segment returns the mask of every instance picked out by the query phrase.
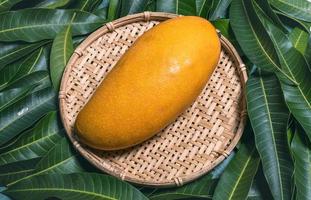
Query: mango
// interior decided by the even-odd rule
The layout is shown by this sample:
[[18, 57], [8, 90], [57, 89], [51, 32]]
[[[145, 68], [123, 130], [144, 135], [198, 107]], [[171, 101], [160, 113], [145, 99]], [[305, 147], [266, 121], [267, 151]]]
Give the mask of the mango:
[[167, 20], [154, 27], [140, 36], [121, 58], [99, 86], [89, 101], [78, 114], [75, 125], [75, 130], [80, 140], [91, 147], [102, 150], [115, 150], [127, 148], [143, 142], [157, 133], [171, 123], [194, 102], [206, 84], [218, 63], [221, 49], [221, 44], [215, 29], [210, 22], [202, 18], [190, 16], [186, 16]]

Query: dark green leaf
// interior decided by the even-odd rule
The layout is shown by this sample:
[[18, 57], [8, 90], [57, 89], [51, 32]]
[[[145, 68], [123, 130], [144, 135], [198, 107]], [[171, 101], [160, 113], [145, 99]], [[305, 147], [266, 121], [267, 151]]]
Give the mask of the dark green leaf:
[[65, 174], [84, 171], [83, 168], [83, 164], [81, 159], [78, 155], [76, 151], [74, 151], [69, 143], [68, 144], [67, 138], [64, 137], [63, 139], [59, 140], [57, 144], [46, 154], [45, 155], [36, 166], [36, 168], [31, 175], [22, 178], [22, 179], [9, 183], [8, 186], [13, 185], [22, 180], [31, 178], [40, 174], [52, 173], [61, 174]]
[[221, 32], [221, 34], [225, 36], [225, 37], [229, 39], [230, 38], [229, 33], [229, 21], [231, 20], [227, 19], [219, 19], [212, 22], [212, 23], [215, 27], [217, 29]]
[[34, 159], [33, 159], [22, 161], [11, 163], [4, 165], [0, 166], [0, 185], [5, 185], [11, 182], [15, 181], [31, 174], [34, 170], [36, 165], [40, 159], [36, 158]]
[[304, 31], [296, 27], [296, 28], [293, 29], [289, 35], [289, 39], [291, 40], [293, 46], [303, 55], [305, 54], [308, 43], [309, 35]]
[[82, 11], [86, 11], [90, 12], [94, 10], [100, 2], [100, 0], [74, 0], [73, 3], [73, 4], [70, 8], [78, 9], [78, 10]]
[[257, 9], [256, 11], [259, 15], [267, 30], [276, 50], [283, 69], [287, 74], [290, 74], [291, 78], [298, 84], [296, 85], [288, 84], [281, 81], [281, 85], [282, 87], [285, 100], [291, 112], [294, 116], [299, 122], [305, 130], [311, 141], [311, 138], [311, 78], [310, 80], [311, 74], [310, 67], [303, 56], [293, 46], [290, 41], [283, 32], [276, 27]]
[[7, 11], [12, 7], [19, 2], [23, 1], [21, 0], [0, 0], [0, 12]]
[[293, 166], [289, 151], [286, 132], [287, 128], [287, 122], [289, 117], [289, 113], [282, 96], [281, 88], [277, 79], [274, 75], [263, 75], [259, 74], [253, 76], [248, 80], [246, 89], [247, 93], [247, 104], [250, 120], [254, 131], [256, 146], [262, 161], [264, 173], [270, 188], [275, 199], [290, 199], [291, 195], [291, 179], [293, 172]]
[[6, 149], [6, 151], [0, 154], [0, 165], [29, 159], [41, 157], [45, 155], [61, 138], [64, 131], [56, 112], [50, 112], [43, 118], [31, 129], [22, 134], [13, 144]]
[[208, 15], [212, 5], [213, 0], [196, 0], [196, 15], [204, 18], [208, 18]]
[[56, 95], [51, 88], [46, 88], [48, 89], [41, 90], [31, 94], [20, 100], [16, 103], [0, 112], [0, 119], [1, 117], [0, 126], [0, 145], [4, 144], [16, 136], [24, 130], [30, 127], [32, 124], [46, 113], [52, 110], [56, 109]]
[[54, 89], [58, 91], [60, 86], [60, 82], [62, 77], [63, 72], [70, 57], [73, 52], [73, 45], [72, 38], [71, 27], [70, 25], [66, 27], [63, 30], [58, 33], [53, 42], [50, 59], [50, 74]]
[[31, 93], [33, 89], [37, 86], [36, 83], [33, 85], [28, 86], [28, 85], [16, 88], [6, 90], [2, 92], [0, 92], [0, 112], [4, 109], [18, 101], [26, 96], [30, 93]]
[[285, 26], [281, 20], [280, 20], [278, 16], [271, 7], [268, 1], [269, 0], [256, 0], [256, 2], [269, 18], [284, 32], [285, 32], [286, 34], [287, 30]]
[[228, 8], [232, 0], [213, 0], [213, 1], [209, 16], [209, 20], [213, 21], [214, 20], [221, 18], [225, 18], [226, 17]]
[[216, 187], [214, 194], [213, 199], [217, 200], [230, 199], [236, 199], [238, 200], [246, 198], [250, 189], [253, 179], [257, 171], [259, 164], [260, 160], [257, 152], [255, 146], [249, 147], [247, 145], [241, 144], [237, 153], [224, 172], [221, 177]]
[[283, 71], [279, 62], [277, 54], [274, 48], [271, 40], [266, 32], [257, 15], [254, 14], [255, 12], [251, 1], [247, 0], [236, 0], [232, 2], [230, 10], [230, 15], [231, 25], [235, 35], [243, 51], [252, 63], [261, 68], [268, 71], [272, 71], [281, 74], [289, 79], [294, 82], [290, 76]]
[[112, 20], [116, 19], [118, 11], [118, 8], [121, 1], [117, 0], [110, 0], [109, 2], [108, 15], [107, 17], [108, 21], [112, 21]]
[[146, 6], [148, 2], [148, 0], [121, 0], [121, 17], [124, 16], [135, 13], [138, 13], [144, 11], [144, 9]]
[[196, 15], [196, 0], [160, 0], [156, 1], [156, 7], [157, 11], [162, 12], [167, 12], [179, 14], [184, 15]]
[[288, 25], [292, 27], [302, 26], [300, 27], [306, 30], [304, 31], [307, 31], [310, 35], [311, 31], [311, 28], [310, 30], [311, 24], [311, 22], [307, 22], [294, 18], [290, 16], [286, 13], [284, 13], [274, 10], [274, 11], [279, 17], [281, 21], [282, 21]]
[[272, 5], [281, 11], [295, 18], [310, 22], [311, 22], [311, 5], [310, 1], [306, 0], [269, 0]]
[[[72, 25], [73, 35], [80, 35], [88, 33], [94, 30], [103, 24], [104, 20], [99, 17], [90, 13], [80, 11], [72, 10], [41, 9], [40, 8], [36, 9], [28, 9], [8, 12], [0, 14], [0, 26], [2, 27], [0, 31], [0, 41], [12, 41], [21, 40], [31, 42], [33, 42], [45, 39], [51, 39], [55, 37], [59, 31], [63, 29], [66, 26], [70, 24]], [[12, 22], [12, 17], [14, 19]]]
[[0, 43], [0, 50], [1, 48], [0, 55], [0, 70], [7, 64], [11, 63], [17, 60], [30, 53], [41, 46], [42, 46], [48, 42], [50, 41], [41, 41], [43, 42], [31, 43], [33, 44], [21, 43], [10, 43], [4, 42]]
[[14, 80], [5, 86], [4, 90], [7, 90], [15, 88], [19, 88], [25, 86], [31, 86], [35, 85], [37, 86], [33, 92], [47, 87], [51, 86], [49, 76], [47, 71], [37, 71], [16, 80]]
[[88, 199], [99, 200], [115, 199], [122, 200], [147, 200], [147, 198], [138, 190], [129, 184], [110, 176], [92, 173], [76, 173], [72, 174], [48, 174], [35, 177], [22, 181], [3, 192], [17, 200], [22, 200], [45, 199], [49, 197], [54, 197], [69, 200], [84, 200]]
[[61, 8], [65, 6], [71, 2], [71, 0], [46, 0], [42, 1], [34, 7], [45, 8], [51, 8], [49, 9]]
[[295, 172], [294, 174], [295, 182], [297, 190], [297, 200], [301, 200], [310, 199], [311, 197], [311, 178], [310, 180], [311, 174], [311, 144], [308, 140], [303, 130], [298, 126], [295, 133], [291, 146], [295, 162]]

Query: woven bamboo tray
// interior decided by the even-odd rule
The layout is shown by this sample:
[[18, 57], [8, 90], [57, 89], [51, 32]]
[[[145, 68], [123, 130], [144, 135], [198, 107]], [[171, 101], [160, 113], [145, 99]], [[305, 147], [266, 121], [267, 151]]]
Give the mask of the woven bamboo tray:
[[227, 157], [239, 141], [245, 125], [246, 109], [243, 92], [247, 78], [245, 67], [235, 49], [226, 38], [219, 34], [222, 45], [222, 51], [218, 66], [204, 89], [193, 105], [188, 108], [176, 121], [152, 138], [142, 144], [125, 150], [110, 152], [101, 151], [92, 149], [80, 143], [74, 132], [73, 127], [76, 116], [92, 95], [98, 86], [123, 54], [139, 36], [162, 21], [179, 16], [174, 14], [150, 12], [145, 12], [124, 17], [109, 23], [99, 29], [92, 34], [76, 48], [64, 72], [59, 94], [61, 117], [67, 133], [75, 148], [90, 162], [102, 171], [127, 181], [143, 185], [165, 187], [182, 185], [199, 177], [208, 172]]

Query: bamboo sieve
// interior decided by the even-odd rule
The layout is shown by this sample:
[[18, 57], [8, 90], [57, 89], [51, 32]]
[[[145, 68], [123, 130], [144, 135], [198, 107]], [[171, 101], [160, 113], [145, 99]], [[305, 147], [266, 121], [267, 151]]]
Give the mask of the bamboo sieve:
[[212, 169], [227, 157], [239, 141], [245, 125], [246, 113], [245, 99], [243, 92], [247, 78], [246, 69], [235, 49], [225, 37], [219, 34], [222, 46], [221, 56], [217, 67], [203, 91], [193, 104], [171, 124], [151, 139], [137, 146], [124, 150], [109, 152], [94, 150], [81, 143], [75, 135], [73, 128], [76, 116], [92, 95], [98, 86], [123, 54], [139, 36], [162, 21], [179, 16], [174, 14], [151, 12], [145, 12], [124, 17], [108, 23], [93, 33], [76, 48], [68, 63], [63, 75], [59, 96], [61, 118], [67, 133], [75, 148], [91, 163], [101, 170], [121, 179], [142, 185], [163, 187], [180, 186], [205, 174]]

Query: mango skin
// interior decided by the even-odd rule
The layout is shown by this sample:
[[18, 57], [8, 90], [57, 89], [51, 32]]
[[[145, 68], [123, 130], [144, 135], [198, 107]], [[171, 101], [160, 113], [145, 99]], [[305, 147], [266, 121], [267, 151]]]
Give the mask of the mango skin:
[[207, 20], [198, 17], [188, 16], [168, 20], [151, 29], [137, 39], [128, 51], [122, 57], [103, 81], [89, 101], [78, 115], [75, 125], [76, 132], [81, 141], [94, 148], [102, 150], [115, 150], [127, 148], [143, 142], [160, 131], [173, 121], [194, 102], [206, 84], [218, 63], [221, 49], [221, 45], [215, 29]]

